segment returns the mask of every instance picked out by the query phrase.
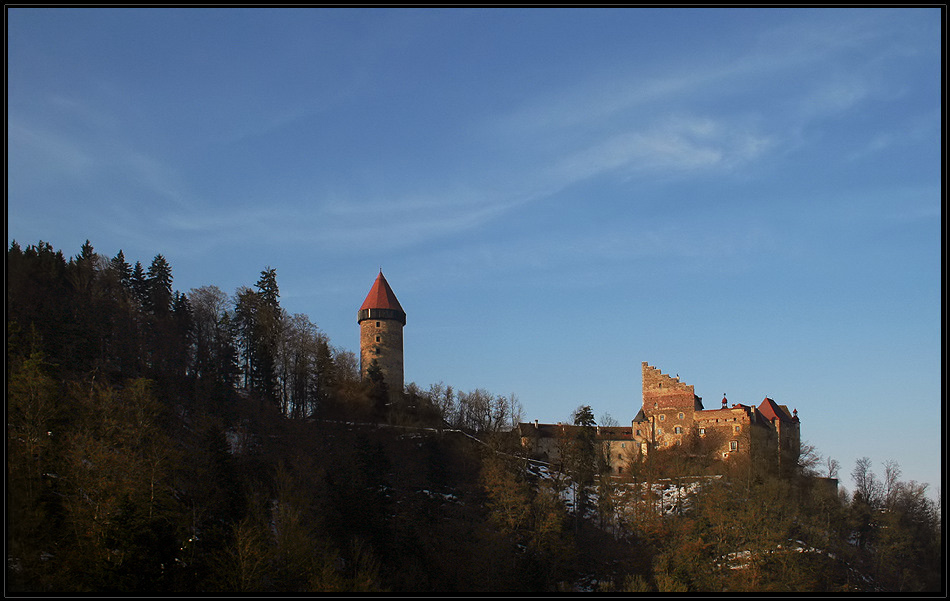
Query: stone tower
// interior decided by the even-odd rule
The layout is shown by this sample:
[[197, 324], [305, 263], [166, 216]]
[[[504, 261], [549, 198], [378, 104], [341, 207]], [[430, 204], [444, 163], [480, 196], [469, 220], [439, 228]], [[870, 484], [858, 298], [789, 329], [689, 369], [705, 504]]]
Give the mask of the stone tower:
[[378, 363], [391, 394], [402, 394], [404, 383], [403, 345], [403, 329], [407, 316], [381, 271], [358, 312], [358, 322], [360, 326], [360, 361], [361, 377], [365, 377], [374, 360]]

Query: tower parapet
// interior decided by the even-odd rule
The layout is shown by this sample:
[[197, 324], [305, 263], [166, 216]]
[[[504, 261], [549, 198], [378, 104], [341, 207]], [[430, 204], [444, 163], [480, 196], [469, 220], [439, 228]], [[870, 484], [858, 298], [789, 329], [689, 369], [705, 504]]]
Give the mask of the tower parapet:
[[380, 308], [368, 308], [366, 309], [361, 309], [358, 313], [358, 323], [370, 319], [386, 319], [399, 321], [404, 326], [406, 323], [406, 316], [405, 312], [401, 310]]
[[695, 395], [693, 386], [680, 381], [678, 377], [673, 377], [663, 373], [646, 362], [642, 362], [642, 387], [643, 409], [648, 415], [655, 410], [668, 409], [684, 409], [692, 411], [703, 409], [701, 398]]

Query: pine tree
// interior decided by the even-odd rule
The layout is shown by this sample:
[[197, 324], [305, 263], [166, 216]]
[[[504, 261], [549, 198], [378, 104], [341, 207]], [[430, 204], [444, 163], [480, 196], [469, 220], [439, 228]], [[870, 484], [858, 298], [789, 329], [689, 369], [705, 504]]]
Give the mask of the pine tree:
[[577, 408], [573, 414], [573, 424], [578, 428], [568, 446], [569, 452], [565, 462], [575, 486], [575, 529], [577, 528], [579, 517], [583, 515], [587, 507], [589, 496], [589, 487], [593, 484], [595, 471], [597, 464], [597, 445], [594, 415], [589, 405], [582, 405]]
[[115, 257], [110, 260], [110, 266], [116, 276], [118, 282], [127, 293], [131, 293], [132, 285], [132, 267], [126, 262], [123, 251], [120, 249]]
[[276, 310], [279, 306], [279, 290], [276, 278], [276, 269], [268, 267], [261, 272], [261, 276], [256, 284], [262, 303]]
[[274, 403], [279, 399], [278, 389], [277, 356], [282, 327], [282, 311], [279, 305], [279, 291], [276, 279], [276, 270], [269, 267], [261, 272], [261, 276], [256, 285], [259, 302], [254, 325], [255, 333], [255, 369], [253, 373], [256, 389], [261, 395], [262, 400]]
[[134, 298], [141, 310], [146, 311], [149, 304], [149, 281], [144, 269], [140, 261], [136, 261], [130, 279], [130, 283]]
[[148, 309], [152, 314], [164, 316], [169, 312], [173, 298], [172, 293], [172, 275], [171, 268], [166, 259], [159, 253], [154, 258], [147, 272], [148, 291], [147, 304]]

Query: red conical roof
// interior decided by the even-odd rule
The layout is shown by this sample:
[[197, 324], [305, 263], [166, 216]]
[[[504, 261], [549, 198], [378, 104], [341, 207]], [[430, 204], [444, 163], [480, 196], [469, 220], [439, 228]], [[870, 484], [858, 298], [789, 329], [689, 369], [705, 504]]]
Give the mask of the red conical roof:
[[405, 313], [390, 286], [380, 270], [380, 272], [362, 305], [360, 311], [368, 309], [390, 309], [399, 311]]

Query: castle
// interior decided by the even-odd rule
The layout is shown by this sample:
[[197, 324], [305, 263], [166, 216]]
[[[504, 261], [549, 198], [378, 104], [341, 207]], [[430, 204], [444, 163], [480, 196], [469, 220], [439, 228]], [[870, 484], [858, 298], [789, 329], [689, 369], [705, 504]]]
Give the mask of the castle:
[[[621, 476], [633, 461], [640, 461], [653, 450], [682, 445], [691, 434], [706, 437], [720, 445], [718, 452], [723, 460], [738, 456], [748, 457], [759, 465], [769, 466], [781, 471], [793, 468], [797, 463], [800, 446], [799, 420], [797, 413], [767, 397], [757, 406], [738, 403], [730, 405], [724, 395], [720, 408], [704, 409], [701, 397], [695, 395], [693, 387], [642, 362], [642, 406], [628, 427], [597, 427], [597, 438], [602, 442], [612, 473]], [[561, 424], [540, 424], [536, 422], [519, 424], [518, 431], [522, 444], [538, 457], [553, 462], [559, 462], [559, 439], [578, 427]]]
[[[612, 472], [621, 476], [634, 461], [640, 461], [650, 452], [683, 444], [690, 436], [697, 435], [721, 445], [718, 451], [722, 459], [742, 456], [783, 471], [797, 466], [800, 444], [799, 420], [797, 413], [767, 397], [759, 405], [729, 404], [724, 395], [720, 408], [705, 409], [701, 398], [694, 393], [694, 388], [644, 362], [642, 366], [642, 405], [629, 427], [597, 427], [597, 437], [601, 441]], [[402, 394], [404, 384], [403, 335], [407, 316], [381, 270], [357, 314], [360, 327], [360, 369], [362, 379], [375, 367], [379, 369], [392, 395]], [[553, 462], [559, 462], [559, 439], [577, 427], [563, 424], [540, 424], [536, 422], [518, 424], [517, 431], [522, 445], [537, 457]]]

